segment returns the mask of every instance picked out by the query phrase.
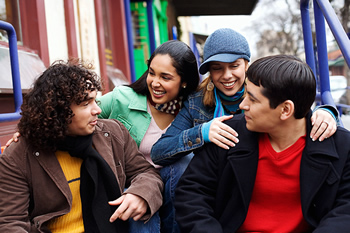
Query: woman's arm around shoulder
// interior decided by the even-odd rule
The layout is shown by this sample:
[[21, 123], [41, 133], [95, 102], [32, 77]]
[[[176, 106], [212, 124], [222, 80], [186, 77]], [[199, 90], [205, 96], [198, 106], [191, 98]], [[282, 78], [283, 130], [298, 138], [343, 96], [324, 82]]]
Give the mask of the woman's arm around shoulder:
[[[210, 118], [199, 120], [199, 117], [193, 115], [193, 108], [191, 112], [191, 109], [193, 104], [186, 100], [183, 107], [179, 113], [169, 127], [166, 132], [161, 137], [153, 146], [151, 152], [151, 157], [154, 163], [160, 165], [165, 166], [171, 164], [175, 162], [179, 159], [193, 151], [195, 149], [199, 148], [204, 145], [204, 142], [202, 134], [202, 124], [210, 120]], [[199, 108], [197, 111], [199, 115], [200, 113]]]

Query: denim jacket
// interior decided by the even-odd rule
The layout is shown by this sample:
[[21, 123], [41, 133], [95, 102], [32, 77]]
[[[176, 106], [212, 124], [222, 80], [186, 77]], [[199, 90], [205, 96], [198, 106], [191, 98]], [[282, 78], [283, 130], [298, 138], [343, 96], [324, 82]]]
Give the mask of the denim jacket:
[[[204, 143], [202, 132], [202, 124], [213, 119], [215, 107], [210, 108], [203, 104], [203, 92], [200, 91], [190, 95], [186, 101], [184, 101], [184, 106], [174, 120], [167, 130], [153, 146], [151, 152], [151, 157], [154, 163], [163, 166], [169, 165], [198, 148], [204, 145]], [[315, 109], [320, 108], [328, 112], [332, 112], [337, 122], [338, 112], [333, 106], [327, 105], [323, 105]]]
[[151, 157], [154, 163], [163, 166], [171, 164], [194, 150], [204, 145], [204, 142], [202, 134], [202, 124], [209, 121], [213, 118], [215, 107], [210, 108], [203, 105], [203, 92], [200, 91], [190, 95], [184, 103], [183, 107], [166, 132], [153, 146], [151, 152]]

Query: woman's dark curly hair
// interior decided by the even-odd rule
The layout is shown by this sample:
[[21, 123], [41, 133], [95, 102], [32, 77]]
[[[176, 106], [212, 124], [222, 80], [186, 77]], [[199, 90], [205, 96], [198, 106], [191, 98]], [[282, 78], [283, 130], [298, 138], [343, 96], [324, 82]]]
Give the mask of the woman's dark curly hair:
[[26, 138], [32, 145], [42, 149], [55, 150], [57, 143], [63, 140], [66, 136], [68, 126], [72, 121], [73, 113], [70, 107], [72, 103], [79, 104], [87, 99], [89, 92], [94, 90], [99, 91], [102, 89], [98, 76], [91, 70], [92, 64], [85, 66], [82, 62], [73, 61], [65, 62], [60, 60], [55, 62], [35, 81], [31, 90], [24, 98], [21, 108], [22, 112], [22, 116], [18, 125], [18, 129], [21, 135]]

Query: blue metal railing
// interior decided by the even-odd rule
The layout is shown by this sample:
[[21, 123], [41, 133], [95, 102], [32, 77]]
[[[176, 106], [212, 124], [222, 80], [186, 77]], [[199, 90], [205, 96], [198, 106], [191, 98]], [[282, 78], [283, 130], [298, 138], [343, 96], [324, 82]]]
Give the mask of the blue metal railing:
[[[6, 22], [0, 20], [0, 29], [2, 29], [6, 31], [8, 35], [9, 43], [9, 47], [10, 61], [12, 78], [13, 90], [15, 110], [15, 112], [11, 113], [4, 113], [0, 114], [0, 122], [14, 121], [20, 118], [21, 117], [20, 112], [20, 108], [23, 102], [20, 78], [19, 65], [18, 59], [17, 40], [16, 33], [12, 25]], [[1, 151], [0, 149], [0, 153], [1, 155]]]
[[0, 114], [0, 122], [12, 121], [16, 120], [20, 118], [20, 108], [22, 104], [22, 94], [20, 78], [19, 65], [18, 59], [17, 40], [16, 33], [12, 25], [6, 22], [2, 21], [0, 21], [0, 29], [6, 30], [9, 40], [9, 46], [10, 60], [12, 77], [13, 89], [14, 100], [15, 108], [15, 112], [11, 113], [4, 113]]
[[[332, 7], [328, 0], [313, 0], [316, 35], [317, 51], [317, 58], [315, 55], [313, 44], [309, 10], [309, 0], [301, 0], [300, 5], [303, 31], [306, 61], [313, 71], [316, 77], [319, 82], [320, 92], [318, 96], [322, 104], [329, 104], [335, 106], [330, 90], [330, 86], [328, 62], [327, 47], [325, 27], [325, 18], [337, 42], [347, 64], [350, 68], [350, 41]], [[344, 107], [350, 107], [347, 105], [341, 105]], [[341, 120], [340, 123], [342, 125]]]

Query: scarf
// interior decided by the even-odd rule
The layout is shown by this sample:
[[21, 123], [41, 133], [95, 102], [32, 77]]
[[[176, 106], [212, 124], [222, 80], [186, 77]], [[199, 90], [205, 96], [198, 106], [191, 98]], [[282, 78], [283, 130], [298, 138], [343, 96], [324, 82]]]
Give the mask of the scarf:
[[233, 102], [239, 100], [243, 96], [245, 89], [244, 85], [242, 89], [242, 90], [237, 92], [232, 96], [227, 96], [215, 87], [214, 86], [214, 90], [216, 105], [214, 113], [214, 118], [220, 117], [226, 115], [225, 111], [225, 109], [227, 113], [236, 112], [239, 110], [239, 103], [232, 105], [225, 105], [227, 106], [222, 105], [221, 99], [226, 101]]
[[112, 170], [105, 160], [101, 156], [92, 146], [92, 135], [72, 137], [67, 136], [65, 140], [58, 145], [58, 149], [64, 151], [68, 151], [71, 156], [83, 159], [80, 178], [80, 192], [82, 204], [83, 219], [85, 232], [90, 233], [109, 233], [113, 232], [124, 233], [128, 233], [128, 223], [118, 219], [112, 223], [109, 222], [109, 218], [117, 208], [117, 206], [112, 206], [108, 204], [108, 201], [114, 200], [121, 196], [119, 185]]
[[156, 109], [162, 112], [163, 112], [174, 115], [176, 116], [179, 112], [181, 109], [182, 105], [182, 101], [183, 97], [181, 95], [179, 98], [175, 99], [163, 104], [157, 104], [153, 102], [151, 97], [149, 96], [148, 95], [148, 100], [151, 105]]

